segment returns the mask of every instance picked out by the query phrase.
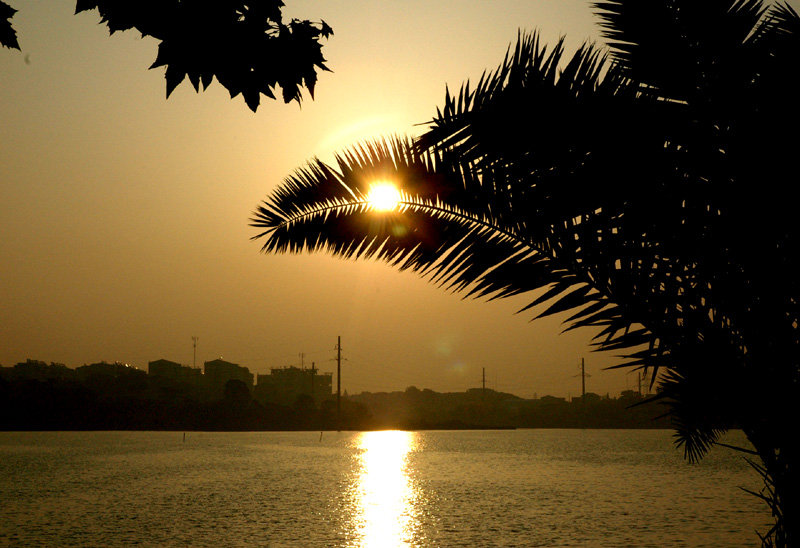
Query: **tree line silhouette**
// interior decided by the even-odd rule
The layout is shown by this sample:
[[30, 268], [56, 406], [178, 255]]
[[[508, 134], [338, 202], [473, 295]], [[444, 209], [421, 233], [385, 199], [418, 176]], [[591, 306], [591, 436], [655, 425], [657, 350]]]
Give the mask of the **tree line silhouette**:
[[142, 370], [121, 368], [117, 375], [91, 374], [79, 380], [75, 375], [45, 378], [17, 375], [0, 375], [0, 430], [32, 431], [51, 430], [162, 430], [217, 431], [326, 430], [514, 428], [665, 428], [671, 426], [662, 406], [649, 402], [637, 392], [628, 391], [616, 399], [590, 393], [569, 402], [562, 398], [548, 397], [532, 400], [488, 389], [475, 389], [464, 392], [442, 393], [411, 386], [402, 392], [367, 392], [343, 397], [341, 417], [333, 398], [318, 402], [304, 393], [288, 406], [253, 397], [251, 388], [239, 379], [226, 381], [221, 397], [201, 383], [183, 382], [147, 375]]

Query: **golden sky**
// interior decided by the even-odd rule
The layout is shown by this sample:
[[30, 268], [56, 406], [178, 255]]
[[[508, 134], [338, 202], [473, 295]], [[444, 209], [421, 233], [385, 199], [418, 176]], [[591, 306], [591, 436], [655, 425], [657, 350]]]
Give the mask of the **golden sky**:
[[100, 361], [122, 361], [146, 370], [148, 362], [162, 358], [192, 365], [192, 336], [197, 336], [197, 364], [220, 356], [262, 374], [275, 367], [313, 363], [323, 371], [335, 371], [336, 339], [341, 336], [344, 356], [342, 386], [350, 392], [402, 390], [411, 385], [441, 391], [459, 391], [480, 386], [484, 369], [488, 387], [527, 397], [580, 394], [579, 361], [587, 359], [587, 390], [603, 394], [638, 388], [635, 373], [600, 371], [614, 362], [613, 356], [588, 353], [589, 331], [561, 335], [557, 319], [530, 323], [531, 313], [515, 314], [528, 300], [466, 301], [408, 273], [400, 273], [381, 263], [343, 261], [326, 255], [261, 255], [248, 222], [251, 212], [277, 184], [315, 155], [324, 159], [359, 140], [392, 133], [418, 134], [443, 102], [446, 84], [457, 90], [466, 79], [477, 81], [485, 69], [495, 69], [520, 29], [539, 30], [549, 44], [566, 33], [568, 53], [598, 33], [588, 0], [373, 1], [365, 0], [287, 1], [285, 16], [327, 21], [336, 33], [323, 46], [332, 73], [321, 74], [314, 99], [288, 105], [265, 99], [255, 115], [216, 82], [199, 95], [184, 81], [166, 101], [163, 69], [147, 70], [156, 57], [156, 42], [129, 31], [109, 37], [96, 12], [74, 15], [75, 0], [10, 0], [22, 52], [0, 49], [0, 365], [9, 366], [29, 358], [78, 365]]

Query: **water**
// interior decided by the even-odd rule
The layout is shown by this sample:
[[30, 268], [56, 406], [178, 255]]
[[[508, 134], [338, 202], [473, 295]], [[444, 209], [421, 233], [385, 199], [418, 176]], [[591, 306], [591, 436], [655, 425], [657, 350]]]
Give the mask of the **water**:
[[606, 547], [740, 547], [760, 545], [755, 529], [763, 532], [770, 519], [765, 507], [738, 488], [760, 489], [760, 480], [737, 453], [717, 447], [700, 465], [688, 465], [673, 445], [670, 431], [519, 430], [501, 431], [327, 433], [187, 433], [185, 443], [181, 432], [92, 432], [0, 433], [0, 546], [141, 547], [535, 547], [597, 546]]

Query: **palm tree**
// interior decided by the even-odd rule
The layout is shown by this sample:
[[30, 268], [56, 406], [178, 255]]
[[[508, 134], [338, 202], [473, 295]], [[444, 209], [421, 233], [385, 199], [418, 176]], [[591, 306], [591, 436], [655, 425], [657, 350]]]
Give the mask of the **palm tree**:
[[[316, 160], [287, 180], [254, 214], [252, 225], [260, 230], [264, 252], [326, 251], [341, 257], [380, 258], [401, 269], [411, 269], [445, 287], [478, 297], [498, 298], [525, 293], [533, 295], [527, 308], [543, 307], [540, 317], [571, 310], [566, 329], [593, 327], [597, 349], [622, 352], [621, 366], [652, 371], [676, 429], [676, 438], [690, 460], [700, 459], [728, 428], [742, 428], [752, 445], [747, 457], [764, 478], [765, 488], [758, 494], [772, 509], [776, 525], [762, 537], [764, 545], [790, 546], [797, 543], [798, 460], [794, 433], [784, 425], [795, 413], [800, 379], [798, 261], [798, 229], [788, 191], [797, 146], [796, 67], [800, 45], [800, 17], [786, 4], [766, 8], [760, 0], [653, 1], [611, 0], [596, 4], [609, 50], [586, 44], [567, 60], [561, 40], [551, 49], [540, 44], [536, 34], [522, 34], [497, 71], [484, 75], [473, 90], [467, 82], [456, 95], [449, 93], [425, 135], [414, 141], [396, 137], [363, 144], [339, 155], [335, 167]], [[368, 197], [372, 183], [391, 179], [400, 189], [400, 202], [389, 211], [377, 212]]]

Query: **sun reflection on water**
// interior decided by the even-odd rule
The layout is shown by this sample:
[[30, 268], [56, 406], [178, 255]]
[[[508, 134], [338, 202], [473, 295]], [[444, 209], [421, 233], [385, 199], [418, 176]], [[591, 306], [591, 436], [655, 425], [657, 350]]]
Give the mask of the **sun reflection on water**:
[[357, 526], [362, 548], [404, 547], [412, 545], [412, 538], [416, 523], [415, 489], [408, 473], [407, 462], [408, 455], [417, 449], [416, 433], [397, 431], [363, 432], [358, 441], [358, 448], [362, 451], [360, 457], [360, 473], [358, 487], [358, 509]]

